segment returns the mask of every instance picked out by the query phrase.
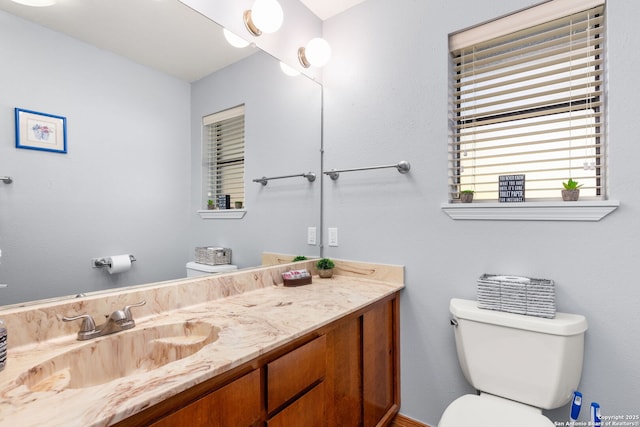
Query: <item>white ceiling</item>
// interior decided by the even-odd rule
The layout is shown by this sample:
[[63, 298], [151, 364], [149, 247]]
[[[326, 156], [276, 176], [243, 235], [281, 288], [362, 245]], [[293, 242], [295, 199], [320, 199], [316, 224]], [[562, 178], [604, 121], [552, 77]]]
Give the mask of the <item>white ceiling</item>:
[[322, 20], [325, 20], [346, 10], [356, 5], [365, 1], [366, 0], [300, 0], [303, 4]]
[[[256, 48], [235, 49], [226, 43], [221, 28], [208, 19], [176, 0], [154, 1], [126, 0], [60, 0], [54, 7], [29, 7], [7, 0], [0, 0], [0, 9], [125, 57], [142, 64], [159, 70], [189, 82], [195, 81], [213, 72], [254, 53]], [[360, 0], [299, 0], [323, 20], [364, 1]]]

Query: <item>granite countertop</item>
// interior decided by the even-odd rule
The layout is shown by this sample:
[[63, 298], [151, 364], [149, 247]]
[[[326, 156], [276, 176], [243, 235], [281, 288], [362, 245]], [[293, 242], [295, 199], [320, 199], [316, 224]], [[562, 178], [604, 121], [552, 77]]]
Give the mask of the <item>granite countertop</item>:
[[[134, 329], [88, 341], [77, 341], [74, 337], [80, 322], [58, 326], [61, 330], [54, 333], [42, 326], [49, 318], [57, 328], [61, 311], [70, 310], [70, 304], [79, 312], [93, 304], [70, 303], [48, 304], [45, 308], [37, 307], [31, 312], [26, 308], [8, 315], [9, 353], [6, 369], [0, 373], [0, 426], [108, 426], [204, 381], [238, 366], [402, 289], [404, 285], [402, 267], [337, 261], [337, 274], [331, 279], [313, 278], [313, 284], [296, 287], [284, 287], [277, 281], [280, 273], [292, 267], [278, 266], [221, 275], [215, 279], [194, 279], [170, 284], [170, 292], [185, 292], [180, 286], [190, 286], [200, 290], [215, 287], [223, 290], [220, 295], [205, 298], [203, 302], [171, 309], [168, 301], [159, 302], [161, 290], [168, 292], [166, 286], [146, 288], [147, 306], [138, 317], [133, 309], [137, 325]], [[192, 355], [148, 371], [139, 371], [105, 383], [89, 387], [73, 388], [63, 381], [38, 385], [36, 392], [19, 381], [34, 367], [57, 355], [87, 346], [98, 345], [100, 341], [119, 335], [167, 324], [183, 322], [211, 324], [217, 329], [217, 339]], [[22, 345], [12, 347], [11, 334], [32, 324], [37, 338], [29, 339], [23, 334], [14, 340]], [[105, 303], [109, 308], [120, 303], [122, 295], [118, 295], [115, 301], [106, 302], [97, 297], [92, 302], [96, 307]], [[91, 355], [91, 361], [99, 370], [102, 362], [97, 355]], [[140, 297], [136, 291], [127, 295], [129, 300]], [[244, 286], [249, 282], [258, 282], [260, 286]]]

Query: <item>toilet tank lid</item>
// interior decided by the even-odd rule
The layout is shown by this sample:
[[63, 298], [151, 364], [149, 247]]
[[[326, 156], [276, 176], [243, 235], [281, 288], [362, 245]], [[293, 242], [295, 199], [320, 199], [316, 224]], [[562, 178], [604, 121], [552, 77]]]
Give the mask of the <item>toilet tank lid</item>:
[[520, 329], [555, 335], [568, 336], [584, 333], [588, 327], [586, 318], [581, 315], [557, 312], [555, 318], [551, 319], [478, 308], [477, 301], [453, 298], [450, 302], [450, 311], [456, 318]]

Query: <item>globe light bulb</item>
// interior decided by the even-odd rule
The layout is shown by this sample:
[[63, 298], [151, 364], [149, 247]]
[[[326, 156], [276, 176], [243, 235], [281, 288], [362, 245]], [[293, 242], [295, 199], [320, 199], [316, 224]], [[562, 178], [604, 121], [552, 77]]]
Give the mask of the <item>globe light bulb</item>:
[[300, 48], [298, 54], [300, 61], [304, 67], [308, 68], [309, 66], [322, 67], [329, 62], [331, 55], [331, 48], [327, 41], [321, 38], [314, 38], [308, 42], [306, 46], [302, 48]]
[[293, 77], [300, 75], [299, 71], [286, 64], [282, 62], [280, 62], [280, 66], [281, 70], [285, 75]]
[[277, 0], [256, 0], [251, 10], [251, 19], [253, 23], [261, 32], [268, 33], [276, 32], [282, 25], [284, 16], [282, 7]]
[[250, 43], [225, 28], [223, 30], [224, 37], [231, 46], [238, 48], [243, 48], [249, 45]]

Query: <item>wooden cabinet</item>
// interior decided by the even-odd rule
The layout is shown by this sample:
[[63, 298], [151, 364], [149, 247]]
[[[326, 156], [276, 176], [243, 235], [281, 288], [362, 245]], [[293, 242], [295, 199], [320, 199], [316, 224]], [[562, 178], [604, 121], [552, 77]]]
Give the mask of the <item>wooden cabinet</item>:
[[327, 333], [328, 347], [327, 377], [325, 381], [327, 389], [327, 405], [326, 416], [329, 426], [352, 427], [362, 426], [367, 427], [388, 425], [399, 409], [399, 327], [398, 294], [394, 297], [375, 304], [356, 317], [343, 320]]
[[266, 365], [267, 385], [267, 413], [271, 414], [295, 398], [301, 395], [314, 385], [323, 380], [325, 376], [326, 356], [326, 336], [323, 335], [280, 357]]
[[256, 370], [207, 395], [150, 425], [150, 427], [210, 427], [215, 426], [226, 427], [257, 426], [261, 419], [262, 413], [260, 386], [260, 370]]
[[399, 370], [398, 351], [396, 346], [398, 329], [396, 316], [394, 313], [397, 309], [397, 301], [393, 300], [375, 306], [364, 314], [362, 318], [363, 334], [362, 340], [363, 346], [363, 426], [375, 426], [381, 421], [385, 422], [390, 421], [399, 408], [399, 393], [398, 386]]
[[249, 426], [288, 427], [292, 426], [319, 427], [365, 427], [389, 425], [399, 408], [399, 294], [397, 293], [321, 328], [284, 346], [169, 399], [117, 424], [120, 427], [133, 426], [174, 427], [222, 426], [226, 427]]
[[292, 427], [296, 426], [313, 427], [323, 427], [327, 426], [326, 420], [324, 416], [325, 406], [325, 383], [321, 382], [281, 411], [267, 421], [267, 427]]

